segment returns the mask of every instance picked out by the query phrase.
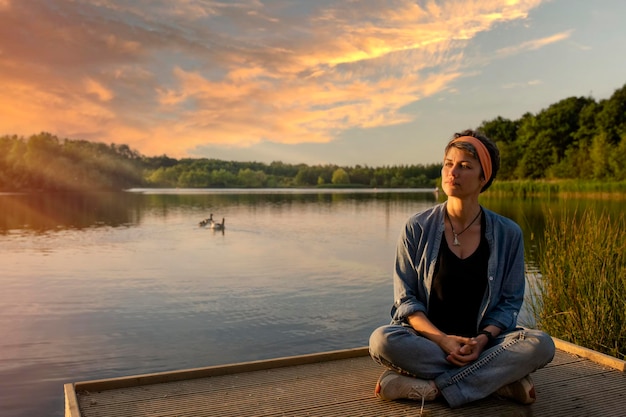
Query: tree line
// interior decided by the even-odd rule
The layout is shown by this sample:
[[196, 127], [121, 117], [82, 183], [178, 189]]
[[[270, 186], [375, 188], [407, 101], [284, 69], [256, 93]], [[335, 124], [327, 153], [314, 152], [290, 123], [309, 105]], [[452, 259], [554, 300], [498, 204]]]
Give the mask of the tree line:
[[39, 190], [70, 191], [98, 189], [119, 190], [136, 186], [145, 183], [142, 168], [142, 156], [125, 145], [97, 143], [81, 140], [60, 139], [52, 134], [43, 132], [26, 138], [15, 135], [0, 137], [0, 191]]
[[[82, 140], [62, 139], [50, 133], [43, 132], [26, 138], [15, 135], [0, 136], [0, 190], [48, 190], [65, 191], [103, 189], [117, 190], [138, 187], [222, 188], [229, 187], [341, 187], [422, 188], [435, 187], [440, 176], [441, 163], [374, 167], [363, 165], [352, 166], [292, 164], [276, 161], [271, 163], [226, 161], [206, 158], [192, 158], [174, 159], [166, 155], [147, 157], [125, 145], [106, 144]], [[494, 120], [483, 121], [477, 129], [496, 141], [500, 150], [502, 162], [498, 178], [505, 180], [536, 179], [571, 179], [621, 181], [626, 180], [626, 85], [612, 93], [610, 98], [597, 101], [590, 97], [568, 97], [534, 114], [528, 112], [516, 121], [498, 116]]]
[[350, 167], [345, 167], [329, 164], [324, 165], [288, 164], [278, 161], [267, 164], [255, 162], [237, 162], [203, 158], [201, 159], [183, 159], [170, 166], [161, 166], [151, 171], [146, 177], [146, 181], [153, 186], [178, 187], [219, 187], [223, 188], [234, 187], [270, 187], [268, 188], [325, 186], [400, 187], [416, 188], [421, 187], [434, 187], [441, 168], [440, 164], [386, 166], [377, 168], [358, 165]]
[[622, 181], [626, 179], [626, 85], [612, 93], [610, 98], [597, 101], [590, 97], [570, 97], [562, 100], [535, 114], [527, 113], [517, 120], [511, 120], [500, 117], [482, 123], [478, 129], [497, 142], [501, 155], [501, 169], [497, 178], [505, 180], [536, 179], [573, 179]]
[[409, 188], [434, 187], [441, 168], [441, 164], [384, 166], [376, 168], [365, 166], [342, 167], [330, 164], [324, 165], [289, 164], [278, 161], [268, 164], [257, 162], [242, 162], [203, 158], [187, 158], [176, 160], [165, 155], [153, 157], [145, 156], [125, 145], [106, 144], [81, 140], [61, 139], [51, 133], [43, 132], [27, 138], [7, 135], [0, 137], [0, 191], [36, 190], [65, 191], [100, 190], [118, 190], [139, 187], [222, 188], [231, 187], [253, 188], [266, 187], [309, 187], [313, 186], [360, 187], [405, 187]]

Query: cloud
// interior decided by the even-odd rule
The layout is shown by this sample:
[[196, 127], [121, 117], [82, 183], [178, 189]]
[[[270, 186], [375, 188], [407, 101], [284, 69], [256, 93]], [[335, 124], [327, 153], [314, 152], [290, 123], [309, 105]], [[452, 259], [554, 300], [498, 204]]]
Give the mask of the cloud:
[[109, 101], [113, 98], [113, 94], [110, 90], [105, 87], [100, 83], [90, 78], [84, 79], [84, 85], [86, 93], [95, 95], [100, 101]]
[[502, 86], [503, 89], [508, 89], [521, 88], [531, 86], [535, 86], [543, 84], [544, 83], [540, 80], [535, 79], [524, 82], [509, 83]]
[[[525, 19], [541, 0], [460, 0], [443, 2], [398, 0], [390, 1], [370, 0], [267, 2], [257, 0], [0, 0], [0, 108], [12, 115], [0, 121], [0, 133], [28, 135], [43, 130], [65, 137], [127, 144], [145, 154], [188, 155], [191, 150], [209, 144], [247, 146], [264, 141], [289, 144], [330, 142], [349, 129], [398, 125], [414, 120], [405, 107], [419, 100], [453, 88], [454, 81], [474, 71], [464, 60], [464, 48], [479, 34], [490, 30], [497, 24]], [[501, 56], [535, 48], [567, 38], [571, 32], [566, 32], [499, 50]]]
[[572, 34], [574, 30], [570, 30], [562, 32], [550, 36], [524, 42], [518, 45], [508, 47], [499, 49], [496, 53], [501, 57], [520, 53], [520, 52], [539, 49], [551, 44], [565, 40], [569, 38]]

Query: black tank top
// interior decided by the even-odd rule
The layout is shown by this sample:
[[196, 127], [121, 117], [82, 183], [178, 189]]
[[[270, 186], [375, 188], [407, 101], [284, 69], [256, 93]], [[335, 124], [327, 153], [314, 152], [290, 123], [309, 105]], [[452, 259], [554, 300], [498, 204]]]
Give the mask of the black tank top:
[[479, 310], [486, 290], [488, 270], [489, 246], [484, 234], [485, 222], [483, 215], [481, 231], [482, 235], [480, 243], [475, 252], [465, 259], [458, 258], [450, 249], [444, 235], [442, 241], [434, 274], [429, 303], [428, 317], [435, 326], [447, 334], [471, 337], [475, 335], [477, 331]]

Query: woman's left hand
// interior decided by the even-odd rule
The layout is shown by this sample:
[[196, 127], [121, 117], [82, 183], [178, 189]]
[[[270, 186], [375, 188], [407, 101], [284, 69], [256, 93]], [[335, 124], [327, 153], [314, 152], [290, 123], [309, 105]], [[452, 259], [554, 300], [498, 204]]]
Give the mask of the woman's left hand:
[[476, 338], [471, 338], [467, 340], [467, 343], [461, 345], [456, 349], [449, 354], [446, 359], [451, 363], [458, 366], [464, 366], [476, 360], [484, 349], [486, 344], [481, 342], [481, 340]]

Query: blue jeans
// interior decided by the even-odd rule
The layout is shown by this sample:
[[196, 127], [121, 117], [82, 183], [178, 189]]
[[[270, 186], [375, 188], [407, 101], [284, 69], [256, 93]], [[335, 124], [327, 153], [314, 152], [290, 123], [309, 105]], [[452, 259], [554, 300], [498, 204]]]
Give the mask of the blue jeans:
[[470, 364], [460, 367], [452, 364], [446, 360], [446, 355], [438, 345], [421, 335], [410, 327], [398, 325], [388, 325], [377, 328], [371, 335], [369, 345], [370, 354], [377, 363], [403, 374], [427, 380], [433, 380], [441, 393], [452, 408], [489, 396], [503, 386], [518, 380], [549, 363], [553, 359], [555, 352], [554, 342], [550, 336], [541, 331], [521, 328], [499, 335], [481, 354], [477, 360]]

